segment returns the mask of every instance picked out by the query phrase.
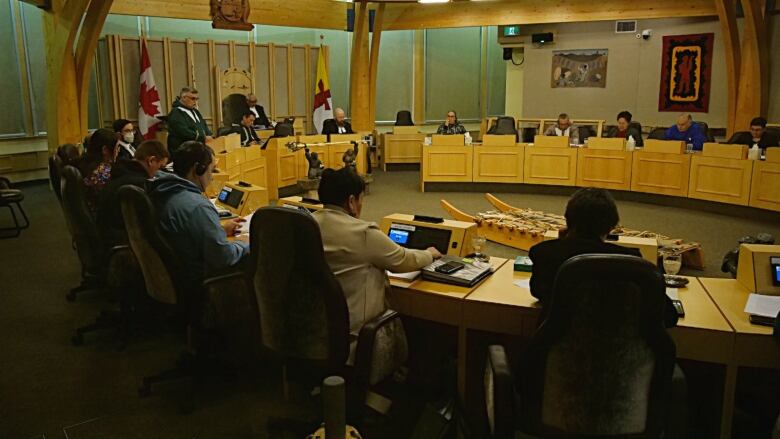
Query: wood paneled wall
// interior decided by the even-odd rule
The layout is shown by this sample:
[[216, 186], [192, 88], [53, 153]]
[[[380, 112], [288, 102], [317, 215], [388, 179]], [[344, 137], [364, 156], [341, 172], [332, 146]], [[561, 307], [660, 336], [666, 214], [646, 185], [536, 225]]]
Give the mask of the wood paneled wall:
[[[306, 132], [314, 131], [311, 125], [314, 87], [316, 79], [316, 64], [319, 46], [301, 45], [284, 45], [229, 42], [183, 40], [166, 38], [158, 39], [150, 38], [146, 40], [163, 112], [169, 112], [173, 101], [182, 87], [188, 85], [193, 86], [200, 91], [199, 110], [215, 132], [221, 122], [214, 119], [218, 112], [214, 74], [216, 67], [222, 70], [235, 67], [252, 71], [256, 86], [254, 92], [272, 120], [293, 116], [303, 120]], [[124, 118], [135, 122], [137, 118], [138, 96], [139, 90], [140, 38], [108, 35], [100, 40], [96, 56], [98, 78], [99, 108], [100, 120], [104, 126], [109, 126], [115, 119]]]

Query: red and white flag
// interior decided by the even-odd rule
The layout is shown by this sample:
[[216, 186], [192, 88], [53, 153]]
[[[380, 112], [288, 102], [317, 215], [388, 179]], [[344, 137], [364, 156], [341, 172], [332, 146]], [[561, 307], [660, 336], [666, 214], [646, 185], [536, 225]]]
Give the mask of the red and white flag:
[[154, 139], [159, 125], [160, 121], [157, 117], [162, 115], [160, 108], [160, 98], [157, 90], [147, 49], [146, 41], [141, 38], [141, 68], [139, 94], [138, 127], [145, 140]]

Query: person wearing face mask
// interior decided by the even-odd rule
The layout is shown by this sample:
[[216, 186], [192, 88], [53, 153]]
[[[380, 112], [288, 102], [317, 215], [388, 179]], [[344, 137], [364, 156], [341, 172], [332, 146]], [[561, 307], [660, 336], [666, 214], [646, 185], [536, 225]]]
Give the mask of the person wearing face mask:
[[643, 147], [643, 141], [641, 131], [636, 128], [636, 126], [631, 125], [632, 115], [629, 111], [621, 111], [617, 116], [617, 126], [611, 128], [604, 137], [613, 138], [623, 138], [628, 139], [632, 136], [635, 142], [635, 146], [639, 147]]
[[125, 159], [132, 159], [135, 155], [137, 144], [135, 144], [135, 130], [132, 123], [128, 120], [124, 119], [119, 119], [113, 122], [113, 128], [119, 140], [118, 144], [120, 148], [117, 158], [118, 160]]
[[353, 170], [346, 167], [338, 170], [325, 169], [322, 174], [318, 191], [320, 201], [324, 204], [324, 208], [313, 213], [321, 232], [326, 261], [340, 283], [347, 301], [350, 319], [350, 333], [356, 336], [365, 322], [384, 313], [386, 309], [386, 292], [390, 285], [385, 271], [406, 272], [420, 270], [442, 255], [433, 247], [423, 250], [407, 249], [398, 245], [382, 232], [376, 223], [360, 220], [366, 182]]
[[215, 165], [213, 149], [200, 142], [186, 141], [172, 154], [174, 174], [162, 173], [155, 179], [147, 182], [147, 191], [156, 208], [160, 226], [170, 245], [183, 263], [186, 280], [194, 286], [200, 285], [205, 278], [223, 273], [235, 267], [245, 259], [249, 253], [249, 244], [241, 241], [229, 241], [227, 236], [236, 236], [242, 218], [221, 222], [216, 208], [203, 194], [213, 179], [212, 175]]
[[171, 154], [185, 141], [197, 141], [206, 143], [213, 139], [212, 134], [197, 106], [199, 99], [199, 94], [196, 89], [189, 87], [183, 87], [179, 96], [173, 104], [167, 120], [168, 134], [168, 148]]
[[457, 113], [453, 110], [449, 110], [445, 122], [439, 126], [437, 130], [437, 134], [450, 135], [461, 134], [465, 134], [466, 130], [464, 126], [460, 124], [457, 118]]

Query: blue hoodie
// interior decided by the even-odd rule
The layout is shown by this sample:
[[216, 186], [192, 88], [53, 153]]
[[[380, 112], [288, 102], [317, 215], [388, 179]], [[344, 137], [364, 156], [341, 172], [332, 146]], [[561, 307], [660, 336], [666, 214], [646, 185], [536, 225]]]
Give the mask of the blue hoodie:
[[236, 264], [249, 253], [248, 243], [237, 241], [229, 242], [221, 225], [216, 208], [208, 201], [195, 184], [174, 174], [165, 173], [158, 178], [148, 182], [148, 192], [156, 207], [161, 228], [173, 249], [180, 258], [186, 270], [186, 275], [189, 280], [199, 283], [209, 276], [215, 275]]

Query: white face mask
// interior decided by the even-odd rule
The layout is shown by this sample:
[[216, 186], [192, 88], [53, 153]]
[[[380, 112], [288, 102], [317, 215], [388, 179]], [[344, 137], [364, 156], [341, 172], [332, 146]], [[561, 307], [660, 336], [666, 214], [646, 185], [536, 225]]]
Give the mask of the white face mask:
[[132, 143], [134, 139], [134, 134], [130, 133], [131, 134], [123, 134], [123, 140], [127, 143]]

